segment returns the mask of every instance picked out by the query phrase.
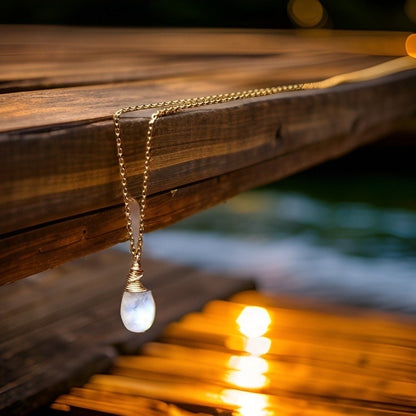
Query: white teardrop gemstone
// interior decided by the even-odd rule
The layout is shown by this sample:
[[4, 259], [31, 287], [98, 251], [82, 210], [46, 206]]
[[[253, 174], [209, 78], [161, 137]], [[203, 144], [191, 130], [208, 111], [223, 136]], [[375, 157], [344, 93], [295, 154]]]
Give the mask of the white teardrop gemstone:
[[150, 328], [154, 322], [156, 309], [154, 299], [151, 290], [147, 290], [142, 292], [131, 292], [125, 291], [122, 298], [120, 314], [123, 323], [128, 330], [134, 332], [144, 332]]

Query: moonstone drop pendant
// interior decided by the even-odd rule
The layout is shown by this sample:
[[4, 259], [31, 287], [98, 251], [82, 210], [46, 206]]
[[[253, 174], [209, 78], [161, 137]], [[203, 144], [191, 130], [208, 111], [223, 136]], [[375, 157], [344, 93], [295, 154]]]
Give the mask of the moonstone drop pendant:
[[145, 291], [136, 293], [125, 291], [122, 298], [121, 307], [121, 318], [126, 328], [130, 331], [139, 333], [147, 331], [153, 324], [155, 317], [155, 303], [151, 291], [145, 289]]
[[142, 278], [143, 274], [137, 262], [135, 261], [130, 270], [126, 287], [122, 299], [120, 311], [122, 321], [126, 328], [130, 331], [139, 333], [144, 332], [150, 328], [154, 322], [156, 309], [154, 299], [151, 291], [144, 287], [140, 280]]

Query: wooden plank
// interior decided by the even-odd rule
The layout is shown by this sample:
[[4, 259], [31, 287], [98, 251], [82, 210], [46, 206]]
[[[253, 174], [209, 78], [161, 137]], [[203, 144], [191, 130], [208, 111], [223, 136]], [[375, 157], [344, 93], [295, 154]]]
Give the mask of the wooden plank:
[[148, 333], [140, 335], [130, 333], [123, 328], [119, 315], [120, 300], [130, 259], [130, 255], [113, 250], [91, 256], [2, 288], [0, 295], [0, 331], [2, 335], [0, 343], [1, 376], [2, 384], [0, 388], [0, 415], [23, 415], [34, 409], [51, 402], [57, 395], [65, 392], [72, 386], [83, 382], [94, 373], [107, 369], [119, 352], [134, 353], [143, 342], [151, 340], [159, 335], [167, 323], [191, 311], [200, 309], [209, 299], [227, 298], [239, 290], [254, 286], [249, 280], [225, 278], [197, 271], [189, 267], [148, 259], [144, 262], [147, 278], [146, 283], [153, 291], [158, 307], [155, 325]]
[[[289, 152], [309, 144], [343, 134], [349, 134], [356, 128], [367, 130], [380, 123], [386, 124], [397, 121], [397, 117], [412, 113], [412, 93], [404, 93], [412, 87], [412, 78], [405, 78], [399, 81], [392, 81], [388, 86], [383, 84], [362, 86], [354, 92], [344, 88], [322, 94], [307, 92], [264, 99], [196, 111], [166, 118], [160, 121], [154, 142], [151, 193], [156, 193], [215, 176], [263, 161]], [[85, 126], [68, 127], [50, 132], [11, 134], [0, 143], [1, 152], [6, 156], [0, 169], [2, 178], [0, 204], [2, 214], [1, 231], [5, 233], [115, 205], [120, 202], [120, 189], [112, 123], [101, 122]], [[123, 128], [132, 192], [138, 194], [139, 183], [143, 162], [143, 139], [146, 128], [146, 120], [142, 118], [125, 118]], [[394, 89], [400, 98], [386, 102], [372, 103], [379, 94], [387, 96]], [[344, 103], [338, 107], [333, 103], [345, 100], [348, 104]], [[59, 140], [60, 147], [53, 146]], [[335, 122], [339, 117], [343, 121]]]
[[[340, 308], [333, 305], [319, 305], [313, 302], [250, 291], [238, 294], [229, 301], [212, 301], [200, 312], [188, 314], [181, 321], [170, 324], [164, 333], [161, 342], [145, 343], [139, 355], [118, 357], [108, 374], [94, 375], [84, 387], [72, 389], [70, 393], [57, 399], [56, 403], [69, 407], [68, 411], [78, 407], [89, 414], [88, 409], [99, 408], [112, 414], [111, 403], [133, 404], [136, 397], [159, 400], [192, 410], [201, 408], [209, 415], [226, 414], [256, 415], [261, 414], [280, 415], [335, 416], [356, 414], [366, 416], [413, 415], [416, 408], [415, 348], [416, 342], [414, 319], [348, 307]], [[251, 355], [247, 344], [260, 338], [245, 337], [241, 325], [241, 313], [250, 306], [260, 307], [271, 318], [261, 339], [269, 342], [268, 347]], [[258, 314], [255, 321], [257, 326], [262, 326], [262, 319]], [[253, 324], [247, 317], [246, 323]]]
[[72, 124], [82, 125], [104, 120], [111, 120], [113, 113], [122, 107], [143, 103], [163, 101], [168, 99], [183, 98], [236, 91], [243, 89], [274, 86], [283, 84], [318, 80], [342, 73], [366, 68], [390, 60], [391, 57], [382, 56], [342, 55], [328, 55], [318, 53], [314, 56], [274, 57], [266, 59], [246, 59], [236, 67], [228, 65], [203, 73], [189, 69], [186, 77], [175, 74], [168, 77], [158, 76], [154, 78], [128, 82], [108, 83], [98, 85], [68, 88], [61, 88], [0, 94], [0, 133], [28, 131], [33, 133], [39, 130], [53, 131], [57, 128], [66, 129]]
[[232, 66], [236, 68], [246, 65], [254, 58], [285, 54], [292, 59], [293, 52], [309, 57], [316, 50], [334, 53], [352, 53], [395, 56], [405, 55], [405, 40], [408, 34], [404, 32], [349, 32], [283, 31], [188, 29], [183, 30], [159, 29], [155, 30], [82, 28], [74, 28], [31, 26], [0, 26], [0, 91], [7, 92], [85, 85], [145, 79], [177, 74], [201, 71], [205, 72], [214, 68], [220, 69]]
[[[0, 264], [5, 272], [0, 279], [1, 284], [7, 283], [114, 244], [126, 238], [123, 223], [120, 186], [111, 115], [119, 107], [138, 103], [208, 94], [322, 78], [385, 61], [388, 57], [329, 51], [345, 43], [346, 50], [357, 47], [360, 36], [350, 34], [309, 36], [301, 32], [291, 36], [284, 32], [195, 31], [195, 37], [189, 45], [179, 41], [192, 32], [117, 31], [74, 29], [67, 33], [59, 28], [42, 28], [30, 37], [30, 29], [0, 28], [6, 36], [0, 44], [0, 55], [8, 56], [10, 65], [35, 65], [27, 79], [39, 79], [58, 87], [66, 86], [60, 71], [69, 71], [87, 56], [98, 65], [109, 51], [118, 51], [117, 56], [132, 60], [136, 53], [147, 57], [143, 65], [144, 71], [133, 81], [125, 78], [118, 64], [102, 71], [104, 77], [92, 81], [90, 69], [78, 75], [83, 87], [47, 89], [0, 94], [0, 158]], [[346, 152], [397, 130], [399, 123], [413, 121], [416, 110], [416, 71], [409, 71], [387, 77], [323, 90], [297, 92], [204, 108], [167, 117], [159, 121], [154, 142], [147, 230], [163, 227], [224, 200], [243, 190], [284, 177]], [[131, 193], [138, 195], [143, 163], [143, 139], [149, 113], [123, 116], [122, 124]], [[366, 53], [375, 52], [376, 39], [386, 40], [386, 33], [361, 36]], [[47, 57], [57, 55], [51, 62], [57, 65], [48, 69], [35, 67]], [[179, 66], [170, 73], [164, 72], [166, 56]], [[2, 62], [5, 80], [15, 69]], [[201, 55], [196, 55], [196, 39], [203, 44]], [[24, 75], [16, 73], [16, 82], [24, 81]], [[45, 88], [41, 82], [29, 88]], [[40, 47], [39, 58], [34, 58], [34, 52]], [[405, 34], [396, 34], [394, 43]], [[216, 43], [218, 48], [219, 56], [213, 53]], [[179, 53], [178, 61], [173, 56], [175, 51]]]
[[[152, 178], [150, 192], [156, 196], [149, 198], [148, 231], [164, 226], [207, 207], [223, 201], [241, 191], [278, 179], [342, 154], [394, 131], [404, 113], [412, 114], [415, 106], [414, 93], [416, 80], [410, 71], [391, 78], [362, 83], [354, 88], [343, 86], [317, 92], [305, 92], [283, 95], [270, 100], [261, 99], [215, 109], [203, 110], [166, 118], [160, 123], [155, 141]], [[109, 122], [103, 129], [104, 136], [87, 129], [92, 138], [91, 151], [74, 161], [72, 154], [82, 154], [87, 137], [77, 128], [69, 134], [63, 133], [59, 165], [64, 172], [56, 171], [56, 159], [51, 165], [52, 152], [56, 152], [42, 134], [33, 141], [13, 140], [14, 150], [2, 167], [25, 166], [24, 161], [31, 157], [38, 158], [38, 169], [35, 175], [30, 169], [14, 170], [15, 178], [2, 183], [5, 199], [2, 206], [5, 221], [1, 225], [7, 231], [21, 230], [1, 239], [0, 254], [3, 270], [2, 283], [9, 282], [90, 252], [102, 249], [125, 239], [124, 222], [121, 207], [116, 205], [121, 200], [111, 127]], [[124, 123], [127, 149], [131, 144], [133, 152], [127, 152], [132, 191], [138, 194], [142, 151], [133, 144], [135, 130], [144, 131], [146, 123], [144, 119], [129, 118]], [[205, 129], [216, 135], [205, 145]], [[10, 175], [11, 170], [6, 169], [3, 174]], [[35, 186], [40, 180], [44, 187]], [[39, 223], [44, 225], [27, 230]], [[15, 203], [9, 195], [15, 195]], [[13, 258], [21, 260], [17, 265]], [[375, 100], [381, 96], [386, 100]]]

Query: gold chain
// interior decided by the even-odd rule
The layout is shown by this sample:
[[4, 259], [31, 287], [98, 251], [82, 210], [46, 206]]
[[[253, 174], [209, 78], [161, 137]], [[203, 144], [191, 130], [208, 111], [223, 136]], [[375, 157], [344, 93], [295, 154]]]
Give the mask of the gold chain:
[[[125, 212], [126, 223], [133, 262], [130, 269], [121, 305], [121, 317], [126, 328], [134, 332], [145, 332], [152, 324], [155, 317], [155, 303], [151, 292], [140, 282], [143, 275], [141, 264], [143, 245], [143, 237], [145, 229], [145, 216], [146, 202], [150, 172], [151, 150], [155, 124], [159, 117], [185, 110], [215, 104], [221, 104], [238, 100], [274, 95], [283, 92], [327, 88], [347, 82], [353, 82], [371, 79], [403, 70], [416, 68], [415, 60], [404, 57], [362, 70], [334, 76], [317, 82], [287, 85], [270, 88], [262, 88], [230, 93], [184, 99], [173, 100], [127, 107], [118, 110], [113, 116], [118, 158]], [[148, 109], [157, 109], [150, 117], [148, 124], [145, 147], [143, 179], [139, 204], [139, 218], [137, 243], [133, 232], [132, 214], [130, 208], [126, 167], [123, 150], [120, 121], [123, 114]]]
[[[135, 106], [126, 107], [118, 110], [113, 117], [115, 129], [115, 135], [117, 147], [117, 153], [121, 180], [127, 228], [130, 246], [130, 251], [133, 257], [134, 263], [139, 266], [138, 272], [141, 273], [141, 262], [143, 243], [143, 236], [145, 229], [145, 214], [148, 185], [150, 173], [151, 149], [155, 122], [160, 117], [170, 114], [176, 113], [183, 110], [195, 108], [208, 105], [221, 104], [233, 101], [272, 95], [284, 92], [312, 89], [318, 87], [317, 83], [306, 83], [280, 86], [269, 88], [254, 89], [237, 92], [183, 99], [172, 100]], [[121, 134], [120, 119], [123, 114], [142, 110], [153, 109], [155, 108], [159, 109], [151, 115], [148, 125], [145, 148], [143, 179], [139, 204], [139, 222], [137, 240], [136, 244], [134, 237], [129, 199], [127, 180], [126, 166], [124, 158]]]
[[[354, 82], [372, 79], [411, 69], [416, 69], [416, 59], [406, 56], [357, 71], [336, 75], [321, 81], [280, 86], [269, 88], [254, 89], [237, 92], [198, 97], [186, 99], [179, 99], [127, 107], [118, 110], [113, 116], [118, 158], [127, 226], [130, 245], [130, 250], [137, 267], [137, 275], [141, 270], [141, 262], [145, 217], [145, 213], [151, 154], [151, 147], [155, 122], [160, 117], [184, 110], [208, 105], [221, 104], [233, 101], [272, 95], [284, 92], [327, 88], [348, 82]], [[151, 115], [148, 126], [145, 149], [145, 157], [142, 188], [139, 204], [140, 209], [138, 235], [136, 244], [134, 238], [129, 200], [126, 167], [123, 152], [120, 123], [121, 116], [126, 113], [155, 108], [159, 109]]]

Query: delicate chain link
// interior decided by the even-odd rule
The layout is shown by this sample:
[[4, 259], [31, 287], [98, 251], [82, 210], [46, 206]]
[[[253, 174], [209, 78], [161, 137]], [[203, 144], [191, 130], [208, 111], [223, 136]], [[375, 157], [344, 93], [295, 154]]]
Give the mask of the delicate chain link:
[[[166, 115], [176, 113], [183, 110], [209, 105], [226, 103], [231, 101], [273, 95], [283, 92], [294, 91], [317, 88], [319, 83], [310, 83], [306, 84], [298, 84], [286, 85], [269, 88], [254, 89], [236, 92], [215, 95], [173, 100], [160, 102], [127, 107], [118, 110], [113, 116], [118, 159], [121, 181], [127, 228], [130, 246], [130, 251], [134, 259], [141, 268], [141, 260], [143, 245], [143, 236], [145, 229], [145, 213], [148, 185], [150, 173], [151, 149], [155, 123], [158, 118]], [[139, 204], [139, 222], [137, 240], [136, 244], [134, 237], [129, 199], [126, 167], [123, 150], [120, 121], [121, 116], [126, 113], [158, 108], [152, 115], [149, 121], [146, 138], [143, 179]]]
[[[215, 95], [173, 100], [127, 107], [118, 110], [113, 117], [115, 129], [115, 135], [117, 146], [117, 152], [122, 188], [122, 192], [125, 208], [126, 224], [130, 245], [130, 251], [135, 261], [140, 266], [143, 244], [143, 238], [145, 223], [145, 213], [151, 154], [151, 146], [155, 122], [160, 117], [187, 109], [195, 108], [207, 105], [220, 104], [238, 100], [273, 95], [283, 92], [326, 88], [333, 87], [342, 83], [362, 81], [392, 74], [398, 72], [415, 68], [415, 59], [408, 57], [401, 57], [366, 69], [338, 75], [316, 82], [278, 86], [270, 88], [262, 88]], [[123, 152], [120, 123], [120, 119], [123, 114], [147, 109], [158, 109], [150, 118], [148, 126], [145, 149], [145, 158], [142, 189], [139, 204], [140, 209], [138, 235], [136, 244], [134, 238], [129, 200], [126, 167]]]

